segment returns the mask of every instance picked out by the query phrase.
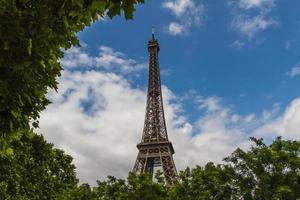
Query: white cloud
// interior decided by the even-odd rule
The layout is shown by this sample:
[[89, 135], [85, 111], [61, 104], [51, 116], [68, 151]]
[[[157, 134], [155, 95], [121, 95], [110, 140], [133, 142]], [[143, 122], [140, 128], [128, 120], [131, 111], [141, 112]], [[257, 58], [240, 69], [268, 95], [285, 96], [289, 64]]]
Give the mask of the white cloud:
[[273, 27], [273, 28], [279, 26], [279, 22], [272, 16], [272, 10], [276, 5], [274, 0], [231, 0], [229, 5], [234, 14], [233, 13], [233, 18], [231, 22], [231, 26], [232, 30], [236, 32], [241, 37], [249, 41], [250, 41], [259, 35], [260, 33]]
[[245, 42], [239, 40], [235, 40], [230, 46], [231, 47], [233, 47], [237, 49], [241, 49], [245, 44]]
[[255, 115], [254, 114], [250, 114], [246, 116], [245, 116], [244, 120], [246, 121], [244, 122], [250, 123], [254, 121], [255, 119]]
[[200, 96], [201, 97], [198, 97], [196, 101], [200, 104], [199, 107], [200, 109], [204, 109], [208, 111], [208, 112], [212, 112], [219, 111], [221, 109], [220, 102], [220, 98], [216, 97], [209, 97], [205, 98]]
[[[88, 67], [93, 66], [94, 62], [92, 57], [85, 52], [80, 49], [82, 48], [77, 47], [73, 47], [65, 53], [64, 58], [65, 59], [61, 60], [61, 64], [66, 68], [71, 68], [84, 67]], [[84, 49], [85, 45], [83, 45], [83, 47]]]
[[267, 121], [273, 119], [276, 115], [277, 117], [278, 112], [280, 111], [280, 107], [279, 103], [275, 103], [274, 105], [273, 103], [273, 106], [271, 110], [263, 110], [262, 115], [262, 121], [266, 122]]
[[300, 139], [300, 98], [295, 98], [285, 110], [281, 117], [280, 116], [267, 122], [256, 130], [255, 129], [254, 135], [262, 137], [271, 138], [273, 138], [277, 136], [283, 136], [284, 138], [291, 139]]
[[242, 8], [247, 9], [256, 8], [261, 9], [267, 11], [273, 7], [275, 6], [275, 0], [240, 0], [239, 2], [239, 6]]
[[[141, 140], [146, 100], [146, 89], [134, 88], [123, 74], [91, 67], [91, 68], [66, 69], [59, 80], [58, 94], [52, 91], [47, 95], [53, 103], [41, 114], [40, 125], [40, 131], [44, 134], [46, 139], [73, 156], [80, 182], [87, 182], [94, 184], [97, 179], [104, 179], [108, 174], [124, 178], [132, 168], [137, 154], [136, 144]], [[274, 117], [275, 107], [270, 111], [264, 111], [265, 121], [252, 114], [243, 116], [237, 113], [229, 107], [222, 104], [222, 99], [217, 97], [203, 97], [193, 92], [193, 97], [199, 109], [199, 115], [195, 122], [190, 122], [184, 114], [182, 99], [165, 86], [162, 86], [169, 139], [173, 142], [176, 153], [175, 158], [176, 166], [180, 170], [188, 166], [194, 166], [198, 164], [203, 164], [209, 161], [221, 162], [222, 158], [230, 154], [237, 146], [248, 147], [248, 137], [252, 135], [269, 137], [271, 132], [293, 138], [299, 138], [298, 131], [300, 131], [300, 99], [294, 100], [282, 116]], [[108, 68], [122, 67], [123, 62], [116, 62]], [[264, 124], [256, 124], [261, 120]], [[107, 50], [100, 49], [100, 53]], [[81, 48], [81, 53], [86, 53]]]
[[251, 39], [255, 36], [260, 32], [269, 28], [269, 27], [277, 25], [277, 22], [273, 19], [272, 18], [268, 19], [264, 16], [263, 15], [259, 15], [252, 17], [250, 17], [246, 15], [238, 15], [233, 19], [232, 24], [231, 23], [233, 29], [242, 35], [247, 37], [247, 38]]
[[179, 35], [184, 33], [185, 29], [185, 27], [183, 25], [179, 24], [176, 22], [171, 22], [168, 27], [168, 32], [172, 35]]
[[143, 63], [138, 63], [135, 60], [127, 58], [123, 53], [115, 51], [111, 48], [106, 46], [101, 46], [99, 47], [100, 51], [99, 56], [95, 58], [95, 63], [97, 67], [103, 67], [107, 69], [112, 68], [120, 68], [123, 73], [129, 73], [146, 69], [147, 64]]
[[176, 22], [170, 22], [167, 29], [168, 33], [172, 35], [183, 35], [188, 33], [191, 27], [195, 26], [198, 27], [202, 25], [204, 20], [204, 15], [205, 9], [204, 5], [196, 1], [192, 0], [167, 0], [162, 3], [162, 7], [168, 10], [174, 15], [177, 20]]
[[[128, 82], [116, 74], [97, 71], [73, 72], [66, 70], [61, 77], [58, 94], [52, 92], [48, 95], [53, 102], [42, 115], [41, 120], [41, 130], [45, 135], [45, 137], [59, 147], [64, 149], [74, 157], [80, 179], [84, 182], [92, 182], [109, 174], [124, 177], [128, 171], [132, 167], [136, 152], [135, 146], [140, 137], [140, 131], [143, 125], [143, 121], [145, 101], [145, 92], [131, 88]], [[89, 94], [91, 90], [95, 94], [91, 97]]]
[[186, 13], [190, 8], [194, 6], [194, 2], [190, 0], [177, 0], [175, 1], [167, 1], [162, 4], [164, 8], [166, 8], [172, 11], [176, 16], [180, 17]]
[[297, 63], [294, 67], [290, 68], [292, 69], [286, 73], [289, 77], [294, 78], [292, 77], [299, 76], [300, 74], [300, 63]]
[[133, 72], [135, 72], [146, 69], [147, 64], [143, 63], [139, 63], [135, 60], [127, 58], [123, 53], [116, 51], [109, 47], [103, 45], [99, 47], [99, 52], [98, 56], [92, 56], [88, 54], [85, 49], [86, 45], [81, 48], [77, 47], [73, 47], [65, 53], [64, 59], [61, 60], [61, 64], [67, 69], [86, 68], [91, 68], [96, 69], [98, 68], [107, 70], [121, 73], [126, 74]]

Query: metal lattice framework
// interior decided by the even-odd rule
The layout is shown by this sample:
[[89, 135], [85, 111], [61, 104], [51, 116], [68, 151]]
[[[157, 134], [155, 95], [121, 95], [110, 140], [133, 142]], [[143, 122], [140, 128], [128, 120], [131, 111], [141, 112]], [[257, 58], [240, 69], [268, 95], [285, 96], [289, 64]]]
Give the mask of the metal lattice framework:
[[139, 151], [133, 171], [137, 173], [142, 173], [147, 172], [153, 175], [154, 167], [162, 167], [164, 177], [167, 184], [171, 184], [176, 176], [177, 172], [173, 158], [174, 150], [172, 144], [168, 139], [164, 113], [162, 96], [160, 79], [160, 75], [158, 59], [159, 45], [157, 41], [154, 36], [154, 33], [152, 33], [152, 39], [148, 42], [149, 58], [149, 72], [148, 87], [147, 102], [144, 126], [142, 140], [137, 146]]

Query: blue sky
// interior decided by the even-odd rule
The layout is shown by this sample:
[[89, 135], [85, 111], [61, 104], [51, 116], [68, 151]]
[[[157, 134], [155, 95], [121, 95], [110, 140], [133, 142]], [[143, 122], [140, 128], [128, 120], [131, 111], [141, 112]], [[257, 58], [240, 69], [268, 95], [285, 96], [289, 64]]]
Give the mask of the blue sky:
[[140, 141], [145, 114], [148, 65], [147, 43], [151, 36], [151, 27], [155, 25], [155, 31], [161, 47], [159, 58], [162, 76], [163, 94], [168, 133], [176, 152], [174, 158], [178, 171], [188, 166], [202, 165], [210, 161], [219, 163], [237, 147], [249, 149], [249, 136], [261, 137], [270, 143], [276, 136], [282, 136], [287, 139], [300, 139], [300, 97], [299, 93], [300, 75], [300, 1], [292, 0], [287, 1], [279, 0], [224, 0], [220, 1], [190, 0], [146, 0], [146, 4], [138, 5], [133, 20], [126, 21], [123, 16], [116, 17], [112, 20], [105, 18], [98, 21], [78, 34], [82, 47], [75, 47], [66, 51], [65, 56], [61, 61], [64, 70], [59, 80], [59, 92], [49, 91], [48, 97], [53, 103], [41, 114], [40, 131], [45, 135], [46, 139], [73, 156], [80, 181], [95, 184], [96, 179], [104, 179], [108, 174], [124, 178], [132, 168], [137, 154], [136, 144]]
[[[161, 69], [169, 71], [168, 76], [164, 76], [161, 81], [176, 93], [181, 95], [190, 90], [194, 90], [204, 95], [214, 95], [222, 97], [227, 104], [232, 104], [240, 113], [258, 112], [273, 105], [273, 103], [279, 103], [283, 106], [287, 105], [291, 100], [299, 95], [298, 85], [300, 84], [300, 77], [291, 78], [285, 74], [300, 61], [300, 14], [299, 10], [300, 2], [295, 0], [287, 1], [266, 1], [260, 7], [267, 6], [273, 2], [271, 10], [266, 15], [266, 20], [274, 20], [274, 25], [264, 28], [255, 27], [251, 28], [257, 33], [251, 38], [235, 29], [231, 26], [234, 18], [245, 13], [250, 16], [260, 15], [259, 6], [246, 10], [239, 8], [238, 1], [218, 1], [194, 1], [196, 5], [202, 5], [204, 10], [199, 12], [201, 22], [185, 28], [188, 33], [173, 35], [166, 30], [168, 26], [172, 21], [179, 22], [185, 20], [185, 13], [177, 19], [170, 9], [166, 9], [163, 5], [164, 1], [149, 1], [137, 7], [137, 10], [132, 21], [127, 21], [122, 17], [117, 17], [112, 20], [99, 21], [79, 34], [80, 40], [88, 45], [92, 54], [96, 54], [98, 45], [107, 45], [119, 50], [132, 58], [139, 60], [147, 60], [147, 52], [146, 45], [150, 35], [151, 26], [155, 26], [156, 34], [161, 46], [160, 59]], [[237, 47], [232, 44], [237, 41], [245, 44], [241, 47]], [[144, 79], [136, 83], [143, 86], [147, 83]], [[186, 13], [190, 12], [187, 8]], [[247, 1], [251, 4], [251, 0]]]

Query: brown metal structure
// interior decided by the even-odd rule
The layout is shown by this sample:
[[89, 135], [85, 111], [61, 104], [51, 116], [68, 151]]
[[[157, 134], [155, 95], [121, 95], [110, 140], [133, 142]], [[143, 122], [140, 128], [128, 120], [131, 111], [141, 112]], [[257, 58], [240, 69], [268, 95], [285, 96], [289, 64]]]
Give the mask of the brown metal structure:
[[168, 185], [172, 183], [177, 174], [175, 164], [173, 158], [174, 150], [172, 144], [168, 139], [164, 113], [162, 96], [160, 78], [160, 73], [158, 59], [159, 45], [157, 41], [154, 36], [154, 32], [152, 32], [152, 39], [148, 42], [149, 60], [149, 73], [148, 86], [147, 101], [143, 134], [141, 142], [137, 146], [139, 151], [134, 167], [133, 171], [137, 173], [141, 173], [148, 172], [153, 176], [155, 166], [156, 167], [162, 167], [162, 171], [164, 176], [165, 181]]

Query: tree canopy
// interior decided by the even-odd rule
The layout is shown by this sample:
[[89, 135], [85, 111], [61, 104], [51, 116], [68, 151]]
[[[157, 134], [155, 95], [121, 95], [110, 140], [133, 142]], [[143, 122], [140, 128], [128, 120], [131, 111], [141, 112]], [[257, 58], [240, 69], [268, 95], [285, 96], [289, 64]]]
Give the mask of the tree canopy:
[[61, 150], [54, 148], [52, 144], [47, 143], [41, 135], [38, 135], [31, 132], [23, 132], [19, 138], [11, 141], [11, 146], [13, 147], [14, 151], [12, 156], [4, 156], [0, 157], [0, 200], [49, 200], [56, 199], [60, 194], [77, 187], [78, 180], [77, 180], [75, 172], [75, 167], [72, 163], [72, 157], [66, 154]]
[[229, 156], [225, 158], [223, 164], [208, 163], [202, 167], [198, 166], [181, 171], [173, 185], [165, 185], [163, 180], [162, 173], [157, 173], [155, 182], [148, 174], [137, 175], [130, 172], [127, 180], [120, 179], [110, 176], [104, 181], [98, 181], [96, 186], [92, 187], [87, 184], [78, 185], [78, 181], [75, 172], [75, 167], [72, 163], [72, 158], [60, 150], [53, 148], [53, 145], [46, 142], [43, 137], [32, 132], [23, 132], [20, 137], [10, 141], [14, 151], [12, 155], [0, 157], [0, 199], [7, 200], [44, 200], [120, 200], [182, 200], [207, 200], [212, 199], [221, 200], [228, 199], [267, 200], [288, 200], [300, 198], [300, 141], [285, 140], [278, 138], [270, 145], [265, 144], [262, 139], [252, 138], [253, 146], [247, 151], [237, 149]]
[[294, 141], [284, 140], [277, 138], [272, 144], [267, 145], [260, 139], [252, 138], [253, 144], [250, 150], [246, 151], [238, 149], [225, 159], [223, 164], [216, 165], [212, 163], [208, 163], [203, 167], [197, 166], [192, 169], [188, 168], [180, 173], [176, 182], [172, 185], [165, 185], [162, 181], [153, 182], [148, 174], [137, 175], [130, 173], [127, 180], [118, 179], [109, 176], [107, 181], [98, 181], [98, 185], [93, 188], [86, 185], [79, 187], [76, 192], [70, 194], [70, 199], [80, 194], [84, 197], [81, 199], [96, 200], [158, 200], [162, 199], [167, 200], [208, 200], [213, 199], [220, 200], [224, 200], [228, 199], [237, 200], [243, 199], [248, 200], [295, 200], [300, 197], [300, 141]]
[[250, 138], [254, 143], [250, 151], [246, 152], [240, 149], [238, 149], [230, 156], [225, 159], [228, 165], [231, 169], [231, 183], [234, 187], [234, 195], [242, 199], [257, 200], [272, 199], [277, 200], [285, 200], [296, 199], [300, 197], [300, 141], [288, 141], [278, 138], [269, 146], [264, 143], [262, 139]]

